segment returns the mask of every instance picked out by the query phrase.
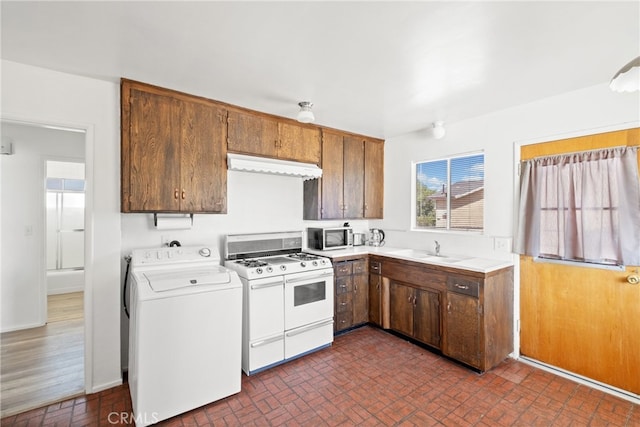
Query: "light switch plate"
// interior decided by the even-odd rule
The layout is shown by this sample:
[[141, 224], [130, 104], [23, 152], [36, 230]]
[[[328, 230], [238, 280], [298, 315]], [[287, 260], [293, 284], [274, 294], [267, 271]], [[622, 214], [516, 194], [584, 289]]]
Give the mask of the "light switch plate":
[[494, 240], [494, 250], [504, 252], [511, 252], [512, 250], [512, 239], [509, 237], [495, 237]]

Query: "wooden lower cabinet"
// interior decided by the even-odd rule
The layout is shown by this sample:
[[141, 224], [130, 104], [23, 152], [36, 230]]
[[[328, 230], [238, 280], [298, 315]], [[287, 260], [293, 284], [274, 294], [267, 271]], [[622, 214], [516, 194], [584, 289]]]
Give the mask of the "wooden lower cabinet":
[[369, 293], [367, 263], [366, 256], [354, 259], [349, 259], [338, 261], [334, 261], [334, 269], [335, 291], [334, 301], [335, 309], [335, 319], [334, 328], [336, 332], [342, 331], [367, 322], [369, 315]]
[[[376, 257], [380, 274], [370, 273], [370, 295], [375, 294], [374, 289], [379, 282], [384, 291], [385, 280], [389, 283], [388, 296], [381, 292], [380, 317], [384, 318], [386, 308], [390, 317], [389, 328], [399, 333], [440, 350], [445, 355], [468, 365], [480, 371], [486, 371], [496, 366], [513, 351], [513, 268], [511, 267], [488, 273], [481, 273], [383, 257]], [[384, 300], [386, 296], [389, 300], [387, 306]]]
[[390, 325], [392, 329], [426, 344], [438, 348], [440, 347], [440, 293], [436, 291], [424, 289], [418, 289], [392, 280], [390, 283]]

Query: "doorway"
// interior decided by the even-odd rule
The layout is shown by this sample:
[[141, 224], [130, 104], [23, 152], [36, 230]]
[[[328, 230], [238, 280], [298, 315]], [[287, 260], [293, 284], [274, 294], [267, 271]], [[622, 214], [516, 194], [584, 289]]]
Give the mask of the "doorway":
[[[5, 417], [83, 393], [85, 389], [84, 324], [83, 305], [84, 281], [84, 164], [86, 135], [83, 130], [67, 129], [2, 121], [2, 145], [12, 144], [11, 153], [0, 157], [2, 214], [1, 218], [2, 252], [2, 284], [3, 292], [1, 345], [2, 349], [1, 386], [2, 397], [1, 416]], [[67, 177], [53, 176], [48, 172], [66, 164]], [[53, 227], [49, 226], [51, 221], [56, 221]]]

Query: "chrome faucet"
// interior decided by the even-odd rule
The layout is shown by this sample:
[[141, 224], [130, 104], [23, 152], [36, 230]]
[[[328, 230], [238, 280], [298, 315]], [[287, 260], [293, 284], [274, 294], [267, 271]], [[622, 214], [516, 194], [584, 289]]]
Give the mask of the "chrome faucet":
[[438, 241], [437, 240], [433, 241], [435, 242], [435, 252], [436, 256], [440, 256], [440, 245]]

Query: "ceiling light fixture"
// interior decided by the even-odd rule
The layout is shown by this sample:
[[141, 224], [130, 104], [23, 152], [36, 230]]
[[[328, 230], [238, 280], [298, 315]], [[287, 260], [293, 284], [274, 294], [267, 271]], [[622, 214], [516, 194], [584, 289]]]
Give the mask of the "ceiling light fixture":
[[437, 121], [432, 124], [432, 132], [435, 139], [441, 139], [445, 136], [446, 132], [443, 121]]
[[315, 119], [313, 112], [312, 113], [311, 109], [313, 105], [311, 102], [304, 101], [306, 102], [299, 102], [300, 110], [297, 116], [297, 121], [303, 123], [312, 123]]
[[619, 70], [612, 79], [610, 83], [610, 89], [616, 92], [632, 92], [640, 90], [640, 56], [631, 61]]

